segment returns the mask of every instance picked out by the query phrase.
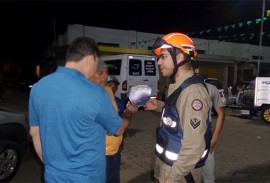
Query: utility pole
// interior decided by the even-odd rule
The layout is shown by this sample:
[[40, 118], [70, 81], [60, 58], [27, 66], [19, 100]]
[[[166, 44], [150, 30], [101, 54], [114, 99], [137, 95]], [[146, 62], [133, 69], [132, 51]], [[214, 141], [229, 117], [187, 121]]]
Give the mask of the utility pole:
[[262, 0], [262, 16], [261, 21], [260, 34], [259, 49], [258, 61], [257, 70], [257, 77], [259, 77], [260, 67], [260, 63], [262, 55], [262, 37], [264, 33], [263, 30], [264, 17], [265, 9], [265, 0]]
[[56, 21], [54, 17], [54, 41], [56, 41]]

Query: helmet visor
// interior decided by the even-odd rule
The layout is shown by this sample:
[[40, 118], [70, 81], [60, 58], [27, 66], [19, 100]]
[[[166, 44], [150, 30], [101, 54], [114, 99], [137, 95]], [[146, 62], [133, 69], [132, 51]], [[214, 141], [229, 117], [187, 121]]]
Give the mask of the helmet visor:
[[171, 48], [174, 46], [168, 43], [163, 39], [161, 38], [157, 38], [154, 44], [153, 43], [152, 51], [158, 56], [160, 55], [161, 51], [161, 49], [167, 48]]

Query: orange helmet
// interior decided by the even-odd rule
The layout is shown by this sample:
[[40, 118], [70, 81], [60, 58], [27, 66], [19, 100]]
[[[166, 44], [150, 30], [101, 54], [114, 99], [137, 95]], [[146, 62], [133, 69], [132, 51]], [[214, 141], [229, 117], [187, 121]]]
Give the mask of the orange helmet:
[[195, 47], [193, 42], [189, 37], [184, 34], [175, 32], [176, 33], [171, 33], [166, 35], [161, 38], [157, 38], [157, 39], [153, 46], [153, 52], [158, 56], [160, 55], [161, 51], [161, 49], [166, 48], [171, 48], [175, 47], [180, 49], [185, 53], [190, 56], [191, 60], [193, 60], [196, 55], [197, 57], [197, 51], [196, 53]]

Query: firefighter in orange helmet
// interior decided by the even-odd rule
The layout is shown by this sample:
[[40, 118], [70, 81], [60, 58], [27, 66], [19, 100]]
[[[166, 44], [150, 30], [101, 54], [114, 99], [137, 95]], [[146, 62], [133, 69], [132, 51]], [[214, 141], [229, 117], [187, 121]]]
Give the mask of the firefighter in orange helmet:
[[[153, 46], [153, 52], [157, 55], [159, 59], [158, 62], [161, 67], [161, 62], [164, 58], [164, 52], [161, 51], [166, 49], [169, 53], [173, 61], [174, 67], [172, 75], [174, 76], [176, 73], [179, 67], [185, 65], [183, 64], [189, 63], [194, 60], [195, 56], [197, 56], [197, 53], [193, 42], [189, 37], [184, 34], [180, 33], [173, 33], [165, 35], [163, 38], [157, 38], [156, 41]], [[184, 57], [184, 58], [181, 62], [177, 63], [177, 56], [180, 51]], [[163, 76], [169, 76], [167, 75], [171, 73], [164, 73], [165, 75]]]
[[187, 35], [180, 33], [171, 33], [159, 38], [158, 38], [153, 46], [153, 51], [158, 57], [158, 65], [163, 76], [168, 77], [173, 77], [174, 82], [169, 85], [168, 96], [164, 102], [154, 99], [150, 99], [144, 106], [146, 110], [156, 110], [162, 112], [161, 121], [157, 131], [156, 148], [155, 153], [156, 155], [154, 167], [154, 176], [158, 183], [181, 182], [200, 182], [201, 178], [200, 167], [203, 166], [208, 154], [210, 145], [211, 133], [210, 123], [208, 118], [211, 104], [211, 100], [203, 83], [203, 77], [199, 75], [195, 75], [190, 63], [194, 60], [197, 53], [193, 42]]

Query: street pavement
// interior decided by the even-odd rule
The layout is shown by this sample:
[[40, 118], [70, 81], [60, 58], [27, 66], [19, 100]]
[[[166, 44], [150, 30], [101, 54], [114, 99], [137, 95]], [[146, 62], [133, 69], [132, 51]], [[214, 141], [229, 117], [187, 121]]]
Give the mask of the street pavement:
[[[226, 117], [222, 132], [215, 150], [216, 164], [216, 183], [270, 183], [270, 158], [269, 154], [270, 150], [270, 125], [265, 123], [257, 116], [251, 119], [241, 116], [238, 111], [226, 108]], [[160, 117], [159, 113], [151, 111], [139, 111], [134, 117], [128, 129], [125, 134], [124, 147], [122, 154], [121, 171], [121, 183], [148, 183], [152, 182], [152, 176], [155, 141], [155, 130], [159, 123]], [[37, 158], [31, 146], [24, 157], [19, 172], [10, 183], [37, 183], [42, 182], [43, 166]], [[20, 93], [5, 99], [0, 105], [11, 107], [27, 114], [28, 93], [20, 94]], [[213, 127], [214, 129], [216, 116], [213, 116]]]

